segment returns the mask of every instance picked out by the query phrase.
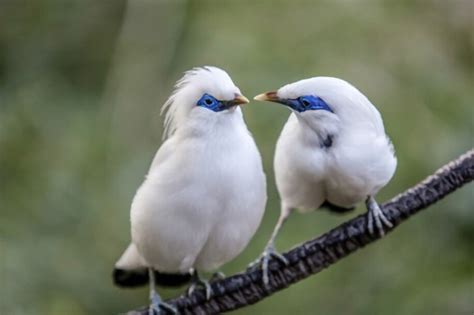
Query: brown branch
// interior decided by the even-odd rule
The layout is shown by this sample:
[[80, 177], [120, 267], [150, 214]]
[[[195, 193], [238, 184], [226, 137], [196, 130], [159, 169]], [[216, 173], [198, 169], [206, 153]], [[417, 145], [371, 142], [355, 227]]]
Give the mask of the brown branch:
[[[308, 241], [296, 247], [283, 255], [289, 260], [289, 266], [284, 266], [274, 259], [269, 261], [269, 285], [267, 289], [263, 284], [261, 271], [257, 269], [249, 270], [211, 283], [213, 292], [212, 297], [206, 302], [204, 290], [196, 290], [189, 296], [183, 296], [167, 301], [178, 309], [180, 314], [215, 314], [238, 309], [257, 302], [268, 296], [320, 271], [359, 249], [381, 238], [377, 236], [373, 236], [368, 232], [366, 215], [362, 214], [342, 224], [317, 238]], [[395, 197], [381, 206], [386, 216], [394, 224], [389, 233], [401, 223], [420, 211], [428, 207], [474, 179], [474, 150], [470, 150], [455, 160], [444, 166], [420, 183]], [[127, 313], [144, 315], [148, 313], [147, 307]]]

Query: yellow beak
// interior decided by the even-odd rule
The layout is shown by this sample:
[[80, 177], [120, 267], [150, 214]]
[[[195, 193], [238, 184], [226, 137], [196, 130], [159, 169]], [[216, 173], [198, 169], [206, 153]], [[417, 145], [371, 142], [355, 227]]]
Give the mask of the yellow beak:
[[279, 102], [280, 100], [277, 95], [277, 92], [275, 91], [271, 91], [269, 92], [263, 93], [258, 95], [254, 97], [254, 100], [261, 101]]
[[241, 105], [249, 103], [249, 101], [245, 96], [241, 95], [238, 95], [231, 101], [233, 105]]

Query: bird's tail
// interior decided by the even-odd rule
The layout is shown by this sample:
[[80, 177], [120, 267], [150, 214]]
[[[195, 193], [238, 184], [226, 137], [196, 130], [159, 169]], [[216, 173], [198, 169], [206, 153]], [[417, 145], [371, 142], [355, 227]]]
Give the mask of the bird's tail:
[[[112, 277], [115, 284], [121, 287], [137, 287], [149, 284], [149, 279], [148, 266], [139, 253], [135, 245], [132, 242], [128, 247], [115, 265]], [[154, 270], [155, 278], [155, 284], [162, 286], [173, 287], [183, 285], [191, 281], [191, 273], [180, 274], [168, 273], [164, 273]]]
[[351, 211], [355, 209], [355, 207], [342, 207], [331, 203], [327, 201], [326, 201], [319, 207], [321, 208], [325, 208], [334, 213], [343, 214]]
[[[149, 274], [147, 268], [136, 269], [132, 270], [122, 269], [115, 267], [113, 273], [113, 278], [114, 282], [117, 286], [124, 287], [130, 287], [128, 288], [143, 286], [149, 284]], [[191, 273], [184, 274], [180, 274], [162, 273], [154, 270], [155, 278], [155, 282], [157, 286], [174, 287], [181, 286], [191, 281]]]

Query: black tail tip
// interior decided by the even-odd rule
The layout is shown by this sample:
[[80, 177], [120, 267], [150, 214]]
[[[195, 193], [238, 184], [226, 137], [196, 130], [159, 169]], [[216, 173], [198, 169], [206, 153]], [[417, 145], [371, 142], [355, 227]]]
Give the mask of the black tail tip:
[[[143, 286], [149, 284], [149, 277], [147, 269], [126, 270], [124, 269], [114, 268], [113, 275], [113, 279], [115, 284], [120, 287], [126, 287], [130, 288]], [[169, 287], [177, 287], [181, 286], [190, 282], [192, 277], [190, 273], [184, 274], [179, 274], [163, 273], [154, 271], [156, 285], [160, 286]]]
[[149, 283], [149, 277], [147, 269], [128, 270], [122, 269], [114, 268], [113, 275], [112, 274], [115, 285], [122, 287], [130, 287], [130, 288], [143, 286]]
[[355, 207], [345, 208], [331, 203], [327, 201], [326, 201], [319, 207], [321, 208], [325, 208], [334, 213], [341, 214], [343, 214], [351, 211], [355, 209]]
[[155, 278], [156, 284], [160, 286], [171, 287], [176, 287], [184, 285], [190, 282], [192, 278], [192, 277], [191, 273], [181, 274], [162, 273], [160, 272], [155, 271]]

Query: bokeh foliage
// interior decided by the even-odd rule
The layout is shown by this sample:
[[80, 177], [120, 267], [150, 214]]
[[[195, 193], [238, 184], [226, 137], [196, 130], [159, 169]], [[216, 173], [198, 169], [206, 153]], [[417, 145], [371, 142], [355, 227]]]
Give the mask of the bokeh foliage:
[[[247, 97], [308, 76], [327, 75], [344, 78], [358, 87], [378, 106], [397, 151], [399, 165], [395, 178], [377, 197], [381, 202], [422, 179], [439, 166], [473, 146], [474, 126], [474, 3], [470, 1], [252, 1], [248, 0], [172, 1], [135, 0], [125, 1], [64, 0], [13, 1], [1, 0], [0, 11], [0, 314], [116, 314], [147, 303], [147, 289], [121, 290], [111, 284], [111, 268], [129, 241], [129, 204], [160, 142], [162, 129], [159, 109], [183, 71], [198, 65], [217, 65], [227, 70]], [[386, 239], [350, 257], [317, 276], [300, 283], [256, 305], [240, 310], [238, 314], [470, 314], [474, 309], [474, 221], [472, 188], [465, 188], [409, 222]], [[269, 202], [262, 226], [245, 252], [222, 269], [228, 274], [242, 269], [261, 252], [279, 214], [279, 201], [273, 180], [272, 159], [275, 142], [289, 111], [271, 104], [250, 103], [243, 112], [262, 154], [269, 185]], [[321, 212], [291, 217], [276, 244], [282, 250], [325, 231], [348, 218]], [[181, 293], [177, 290], [163, 290], [165, 298]]]

